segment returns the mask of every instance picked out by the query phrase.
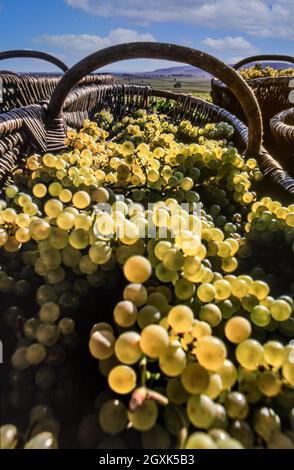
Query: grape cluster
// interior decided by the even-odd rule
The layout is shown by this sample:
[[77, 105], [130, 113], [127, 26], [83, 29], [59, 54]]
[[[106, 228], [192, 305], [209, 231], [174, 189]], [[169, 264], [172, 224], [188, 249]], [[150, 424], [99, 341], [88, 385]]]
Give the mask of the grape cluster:
[[251, 67], [245, 68], [239, 71], [240, 75], [246, 80], [254, 79], [259, 78], [273, 77], [277, 77], [281, 76], [290, 77], [294, 76], [294, 68], [278, 69], [269, 66], [265, 66], [265, 67], [261, 64], [255, 64], [255, 65]]
[[[68, 130], [67, 150], [59, 154], [31, 155], [24, 168], [15, 172], [0, 201], [0, 293], [3, 304], [1, 319], [8, 336], [13, 337], [9, 375], [8, 411], [26, 410], [26, 419], [18, 430], [11, 423], [0, 428], [3, 448], [56, 448], [63, 427], [77, 430], [73, 441], [82, 447], [117, 448], [137, 446], [145, 448], [193, 448], [293, 447], [294, 347], [289, 341], [293, 332], [293, 268], [294, 208], [265, 197], [258, 199], [253, 188], [263, 178], [255, 159], [241, 156], [231, 142], [233, 130], [227, 123], [209, 124], [200, 129], [186, 120], [174, 125], [166, 115], [141, 110], [117, 122], [107, 109], [96, 115], [94, 121], [86, 120], [80, 131]], [[86, 364], [99, 364], [99, 386], [85, 365], [83, 374], [76, 365], [79, 355]], [[274, 272], [276, 266], [267, 252], [277, 245], [281, 275]], [[69, 424], [60, 417], [60, 408], [67, 408]], [[111, 293], [106, 303], [102, 300], [109, 289]], [[81, 414], [73, 414], [80, 402]]]

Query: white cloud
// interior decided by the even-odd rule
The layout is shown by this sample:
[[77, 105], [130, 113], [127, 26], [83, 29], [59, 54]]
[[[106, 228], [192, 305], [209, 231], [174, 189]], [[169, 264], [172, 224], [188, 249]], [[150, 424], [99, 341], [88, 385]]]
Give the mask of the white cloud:
[[75, 56], [84, 56], [103, 48], [117, 44], [126, 42], [141, 41], [154, 41], [155, 39], [151, 34], [147, 33], [142, 34], [130, 29], [118, 28], [110, 31], [107, 36], [103, 37], [96, 35], [82, 34], [78, 35], [72, 34], [52, 35], [46, 34], [33, 39], [34, 43], [42, 44], [62, 50]]
[[213, 51], [219, 53], [225, 53], [227, 58], [231, 55], [240, 54], [244, 53], [246, 55], [250, 54], [254, 54], [258, 52], [258, 48], [240, 36], [235, 37], [227, 36], [223, 38], [216, 39], [209, 37], [201, 41], [202, 44]]
[[[32, 39], [33, 43], [42, 45], [58, 51], [58, 55], [65, 57], [66, 64], [70, 65], [76, 62], [82, 58], [96, 51], [113, 45], [127, 42], [142, 41], [155, 41], [154, 36], [149, 33], [140, 33], [131, 29], [118, 28], [110, 31], [108, 35], [103, 37], [98, 35], [80, 34], [79, 35], [71, 34], [51, 35], [47, 34], [36, 37]], [[116, 63], [105, 68], [111, 71], [128, 71], [132, 72], [140, 70], [145, 71], [152, 70], [163, 67], [169, 67], [175, 65], [179, 65], [174, 62], [170, 62], [158, 60], [149, 60], [142, 59], [136, 60], [123, 61], [118, 64]], [[85, 0], [81, 0], [81, 5]]]
[[203, 26], [216, 29], [233, 30], [259, 37], [276, 37], [294, 40], [293, 20], [294, 16], [294, 0], [181, 0], [145, 0], [141, 3], [136, 0], [65, 0], [69, 6], [83, 10], [91, 14], [106, 17], [124, 17], [133, 22], [142, 23], [166, 22], [170, 21]]

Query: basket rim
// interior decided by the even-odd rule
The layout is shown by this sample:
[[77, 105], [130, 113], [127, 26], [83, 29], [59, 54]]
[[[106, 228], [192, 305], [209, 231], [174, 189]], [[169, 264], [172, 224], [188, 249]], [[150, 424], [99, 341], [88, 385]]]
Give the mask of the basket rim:
[[[46, 112], [48, 101], [41, 103], [27, 106], [0, 114], [0, 145], [1, 143], [1, 137], [6, 137], [11, 133], [18, 132], [27, 128], [27, 124], [30, 119], [39, 120], [44, 127]], [[278, 185], [282, 189], [288, 193], [288, 196], [294, 196], [294, 180], [270, 154], [262, 147], [258, 157], [258, 163], [263, 173], [269, 176], [270, 180]], [[202, 104], [209, 107], [216, 112], [219, 110], [227, 116], [232, 118], [237, 126], [239, 125], [239, 138], [247, 138], [241, 134], [242, 130], [248, 135], [248, 127], [235, 116], [224, 109], [212, 103], [191, 95], [186, 95], [181, 93], [167, 92], [159, 91], [160, 94], [167, 93], [171, 99], [171, 94], [177, 97], [190, 98], [193, 102]], [[68, 95], [67, 106], [70, 106], [70, 102], [78, 98], [82, 89], [86, 92], [91, 88], [95, 90], [99, 88], [106, 88], [110, 89], [117, 88], [131, 88], [135, 91], [136, 89], [151, 88], [142, 86], [128, 85], [98, 85], [92, 84], [83, 86], [78, 93], [75, 89]], [[65, 108], [64, 115], [60, 119], [61, 122], [67, 123], [67, 117], [70, 117], [71, 111]], [[155, 94], [158, 90], [154, 90]], [[240, 146], [236, 145], [237, 149]]]
[[[247, 79], [245, 80], [249, 85], [262, 84], [269, 85], [274, 84], [275, 86], [278, 85], [283, 85], [288, 82], [292, 80], [294, 80], [294, 75], [292, 76], [287, 76], [267, 77], [263, 77]], [[214, 86], [217, 86], [228, 89], [227, 85], [226, 85], [220, 80], [215, 77], [214, 76], [211, 80], [211, 81]], [[277, 83], [280, 82], [282, 83]]]

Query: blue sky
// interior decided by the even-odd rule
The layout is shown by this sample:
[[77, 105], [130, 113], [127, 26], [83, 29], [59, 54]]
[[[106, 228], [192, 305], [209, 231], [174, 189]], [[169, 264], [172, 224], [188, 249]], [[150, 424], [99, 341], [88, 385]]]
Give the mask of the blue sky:
[[[70, 65], [96, 50], [119, 43], [139, 40], [171, 42], [197, 48], [208, 52], [230, 63], [250, 55], [260, 53], [277, 53], [293, 55], [294, 37], [294, 0], [122, 0], [0, 0], [0, 12], [1, 50], [16, 49], [38, 49], [53, 53]], [[164, 61], [137, 60], [117, 63], [107, 69], [121, 71], [152, 70], [159, 67], [173, 65]], [[55, 70], [43, 62], [29, 59], [17, 59], [3, 62], [1, 68], [22, 71], [32, 70], [36, 71]]]

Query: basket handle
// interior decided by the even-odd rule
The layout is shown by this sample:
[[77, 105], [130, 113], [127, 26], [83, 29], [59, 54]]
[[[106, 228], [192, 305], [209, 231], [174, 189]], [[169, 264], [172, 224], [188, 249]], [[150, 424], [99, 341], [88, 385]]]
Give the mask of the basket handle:
[[240, 61], [234, 65], [234, 69], [237, 70], [244, 66], [253, 62], [275, 61], [282, 62], [286, 62], [294, 65], [294, 58], [293, 56], [274, 54], [264, 54], [262, 55], [258, 55], [249, 57], [244, 59]]
[[50, 121], [61, 115], [65, 100], [68, 94], [82, 78], [97, 69], [115, 62], [128, 59], [141, 58], [147, 58], [169, 60], [192, 65], [201, 68], [212, 75], [216, 74], [228, 87], [234, 94], [240, 103], [247, 119], [249, 130], [249, 135], [247, 153], [253, 155], [258, 155], [261, 147], [262, 139], [262, 120], [259, 107], [253, 92], [239, 74], [221, 61], [214, 57], [201, 51], [173, 44], [150, 42], [133, 42], [110, 47], [96, 52], [86, 57], [71, 68], [60, 80], [52, 95], [48, 106], [47, 115], [47, 120]]
[[46, 61], [55, 65], [59, 68], [64, 72], [68, 72], [68, 68], [67, 65], [62, 62], [61, 60], [50, 54], [44, 52], [31, 50], [11, 50], [7, 51], [4, 51], [0, 52], [0, 61], [2, 60], [14, 58], [33, 58], [40, 59]]

